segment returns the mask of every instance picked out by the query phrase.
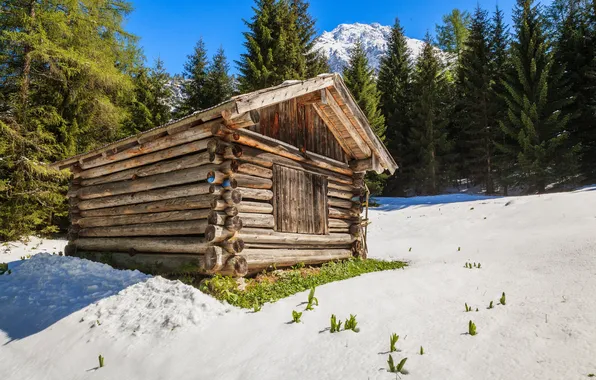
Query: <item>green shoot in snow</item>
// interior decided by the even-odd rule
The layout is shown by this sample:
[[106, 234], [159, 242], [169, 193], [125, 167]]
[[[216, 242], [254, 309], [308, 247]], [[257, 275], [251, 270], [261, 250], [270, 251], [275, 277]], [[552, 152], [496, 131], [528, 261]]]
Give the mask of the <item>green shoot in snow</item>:
[[389, 372], [394, 373], [400, 373], [405, 374], [407, 373], [404, 368], [404, 366], [407, 360], [407, 358], [402, 359], [398, 364], [397, 367], [394, 363], [392, 355], [389, 355], [389, 358], [387, 362], [389, 367]]
[[390, 336], [390, 352], [394, 352], [397, 351], [396, 346], [396, 344], [399, 339], [399, 335], [398, 335], [394, 333]]
[[105, 367], [104, 366], [104, 357], [100, 354], [98, 358], [99, 360], [99, 368]]
[[505, 292], [503, 292], [501, 297], [499, 301], [501, 305], [506, 305], [506, 297]]
[[357, 326], [356, 315], [353, 315], [351, 313], [349, 319], [346, 320], [344, 326], [344, 330], [351, 330], [355, 332], [359, 332], [360, 331], [358, 327]]
[[424, 350], [422, 346], [420, 346], [420, 352], [419, 350], [420, 355], [424, 355]]
[[333, 313], [331, 316], [331, 323], [330, 332], [332, 333], [339, 332], [341, 328], [342, 322], [337, 320], [336, 316]]
[[492, 309], [494, 306], [493, 305], [493, 301], [490, 301], [490, 303], [488, 309]]
[[306, 308], [306, 310], [313, 310], [313, 304], [317, 306], [320, 304], [318, 304], [318, 300], [315, 296], [314, 298], [315, 290], [315, 289], [313, 286], [310, 291], [308, 297], [308, 302]]
[[299, 323], [301, 322], [300, 319], [302, 315], [302, 312], [292, 311], [292, 318], [294, 323]]
[[468, 331], [470, 335], [475, 336], [477, 334], [476, 330], [476, 326], [470, 319], [469, 324], [468, 328], [470, 330]]

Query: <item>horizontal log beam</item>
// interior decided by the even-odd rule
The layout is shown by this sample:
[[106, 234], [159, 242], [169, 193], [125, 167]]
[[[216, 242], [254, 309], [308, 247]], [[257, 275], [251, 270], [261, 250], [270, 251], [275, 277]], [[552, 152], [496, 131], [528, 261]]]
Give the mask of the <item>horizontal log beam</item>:
[[[217, 199], [218, 195], [212, 194], [203, 194], [199, 195], [170, 199], [166, 199], [159, 201], [114, 207], [89, 210], [84, 210], [80, 212], [81, 216], [87, 218], [105, 216], [118, 216], [151, 213], [161, 213], [171, 211], [203, 209], [213, 209], [217, 203]], [[71, 217], [72, 224], [75, 221]]]
[[105, 216], [100, 217], [80, 218], [76, 223], [82, 228], [101, 227], [125, 225], [154, 223], [191, 220], [207, 219], [211, 211], [210, 209], [200, 209], [196, 210], [188, 210], [150, 213], [127, 215]]
[[123, 194], [134, 193], [178, 185], [206, 180], [211, 173], [219, 168], [219, 165], [205, 165], [201, 166], [153, 175], [139, 179], [109, 183], [92, 186], [84, 187], [78, 190], [77, 194], [79, 198], [84, 200], [111, 196]]
[[112, 265], [118, 268], [138, 270], [145, 273], [154, 274], [195, 273], [208, 273], [204, 268], [205, 264], [205, 255], [179, 254], [138, 253], [133, 255], [127, 253], [117, 252], [82, 251], [76, 253], [76, 256], [88, 259], [94, 261], [103, 262], [107, 261]]
[[248, 227], [269, 228], [273, 228], [275, 223], [274, 218], [272, 214], [267, 214], [245, 213], [239, 213], [238, 217], [242, 220], [243, 227]]
[[356, 204], [351, 200], [329, 197], [328, 200], [328, 205], [330, 206], [342, 208], [347, 209], [351, 209], [357, 207], [358, 205]]
[[273, 211], [273, 207], [270, 203], [260, 202], [244, 201], [244, 200], [237, 205], [236, 204], [237, 211], [243, 213], [271, 214]]
[[112, 251], [117, 252], [144, 252], [167, 253], [182, 253], [199, 254], [208, 252], [212, 248], [211, 244], [201, 237], [180, 237], [176, 238], [164, 237], [157, 238], [145, 237], [140, 238], [138, 237], [119, 237], [115, 238], [80, 238], [72, 242], [77, 249], [83, 250], [100, 251], [108, 252]]
[[329, 212], [328, 214], [329, 218], [342, 219], [347, 219], [352, 220], [359, 217], [360, 213], [356, 211], [352, 210], [343, 209], [339, 208], [329, 207]]
[[168, 199], [207, 194], [213, 194], [218, 190], [217, 186], [212, 185], [205, 182], [194, 184], [154, 190], [131, 194], [127, 194], [81, 201], [76, 206], [81, 210], [86, 210], [111, 207], [143, 203]]
[[263, 178], [259, 177], [242, 174], [235, 174], [231, 177], [235, 180], [239, 187], [249, 188], [256, 189], [272, 189], [272, 180], [267, 178]]
[[238, 238], [243, 239], [247, 243], [279, 243], [290, 244], [294, 243], [299, 244], [311, 244], [315, 243], [326, 244], [349, 244], [355, 239], [348, 234], [311, 235], [307, 234], [289, 233], [277, 232], [270, 229], [244, 228], [238, 233]]
[[86, 170], [91, 168], [109, 164], [115, 162], [125, 160], [137, 156], [154, 152], [205, 138], [211, 136], [211, 130], [213, 125], [221, 123], [217, 119], [178, 133], [158, 138], [112, 154], [108, 154], [80, 162], [81, 168]]
[[271, 190], [261, 189], [255, 189], [243, 187], [240, 187], [236, 189], [241, 192], [243, 200], [249, 199], [254, 200], [269, 201], [273, 198], [273, 193]]
[[248, 163], [242, 163], [238, 165], [237, 172], [242, 174], [270, 179], [274, 176], [272, 170], [261, 166]]
[[140, 224], [117, 226], [88, 228], [84, 228], [79, 231], [79, 236], [84, 237], [115, 237], [138, 236], [165, 236], [188, 235], [197, 235], [204, 234], [208, 224], [206, 217], [205, 219], [155, 223]]
[[301, 263], [309, 265], [314, 265], [336, 260], [343, 260], [352, 257], [352, 249], [318, 249], [310, 250], [302, 249], [280, 250], [248, 249], [244, 249], [243, 254], [247, 259], [249, 273], [262, 270], [272, 266], [277, 268], [284, 267], [289, 267]]
[[196, 152], [206, 151], [202, 153], [207, 153], [207, 157], [215, 152], [214, 148], [209, 147], [215, 147], [217, 143], [216, 139], [205, 139], [181, 145], [121, 161], [97, 167], [87, 170], [83, 170], [75, 174], [74, 177], [89, 180], [93, 178], [110, 175], [115, 173], [155, 163]]

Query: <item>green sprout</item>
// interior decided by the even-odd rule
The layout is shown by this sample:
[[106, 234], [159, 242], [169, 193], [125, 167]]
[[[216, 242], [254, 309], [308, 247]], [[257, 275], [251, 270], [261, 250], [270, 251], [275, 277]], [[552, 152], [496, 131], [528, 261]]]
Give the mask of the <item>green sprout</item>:
[[470, 319], [468, 327], [468, 331], [470, 335], [475, 336], [477, 334], [476, 330], [476, 326]]
[[499, 301], [501, 305], [506, 305], [506, 297], [505, 292], [503, 292], [501, 297]]
[[397, 365], [398, 366], [395, 365], [393, 360], [392, 355], [389, 355], [389, 358], [387, 362], [389, 367], [389, 372], [394, 373], [400, 373], [405, 374], [408, 372], [404, 370], [404, 366], [407, 360], [407, 358], [402, 359]]
[[424, 355], [424, 350], [422, 346], [420, 346], [420, 352], [419, 350], [420, 355]]
[[397, 351], [397, 350], [395, 346], [397, 342], [399, 339], [399, 335], [398, 335], [394, 333], [390, 336], [390, 352], [393, 352]]
[[493, 301], [490, 301], [490, 303], [488, 307], [488, 309], [492, 309], [494, 306], [493, 305]]
[[341, 328], [342, 322], [337, 320], [336, 316], [333, 313], [331, 316], [331, 323], [330, 332], [332, 333], [339, 332]]
[[294, 323], [299, 323], [301, 322], [300, 319], [302, 315], [302, 312], [292, 311], [292, 318]]
[[351, 313], [349, 319], [346, 320], [344, 324], [344, 330], [351, 330], [355, 332], [359, 332], [360, 330], [357, 326], [356, 315], [353, 315]]
[[314, 298], [315, 290], [315, 289], [313, 286], [310, 291], [308, 297], [308, 302], [306, 308], [306, 310], [313, 310], [313, 304], [317, 306], [319, 305], [318, 300], [315, 296]]
[[100, 368], [104, 367], [105, 363], [104, 362], [104, 357], [100, 354], [98, 358], [99, 360], [99, 368]]

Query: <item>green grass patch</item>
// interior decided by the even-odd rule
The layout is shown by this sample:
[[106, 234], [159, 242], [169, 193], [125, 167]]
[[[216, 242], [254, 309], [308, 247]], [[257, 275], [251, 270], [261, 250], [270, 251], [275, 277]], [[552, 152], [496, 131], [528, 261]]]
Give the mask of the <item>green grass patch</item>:
[[199, 286], [200, 290], [222, 301], [226, 301], [232, 305], [249, 309], [253, 309], [267, 302], [273, 302], [289, 296], [328, 283], [348, 279], [362, 274], [387, 270], [399, 269], [405, 267], [407, 263], [396, 261], [384, 261], [372, 259], [361, 260], [356, 258], [344, 261], [326, 263], [319, 267], [312, 267], [294, 268], [286, 270], [264, 273], [252, 278], [245, 279], [245, 285], [243, 290], [239, 289], [238, 285], [235, 279], [218, 275], [208, 279], [203, 280]]
[[0, 263], [0, 275], [5, 274], [3, 273], [8, 272], [8, 264], [6, 263]]

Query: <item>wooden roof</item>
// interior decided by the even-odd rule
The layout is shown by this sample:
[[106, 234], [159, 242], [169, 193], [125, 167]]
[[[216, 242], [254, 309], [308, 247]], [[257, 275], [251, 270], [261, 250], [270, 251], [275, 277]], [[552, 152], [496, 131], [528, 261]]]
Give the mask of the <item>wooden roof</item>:
[[76, 163], [122, 151], [159, 137], [176, 133], [205, 122], [222, 117], [229, 121], [241, 120], [252, 111], [291, 99], [309, 94], [314, 94], [312, 105], [349, 156], [360, 162], [369, 161], [368, 168], [380, 172], [386, 169], [392, 173], [397, 169], [397, 165], [383, 144], [374, 133], [366, 117], [348, 90], [340, 75], [336, 74], [323, 74], [311, 79], [287, 81], [277, 86], [233, 97], [229, 100], [206, 110], [198, 111], [186, 117], [104, 146], [87, 153], [82, 154], [54, 163], [52, 167], [61, 169], [66, 168]]

